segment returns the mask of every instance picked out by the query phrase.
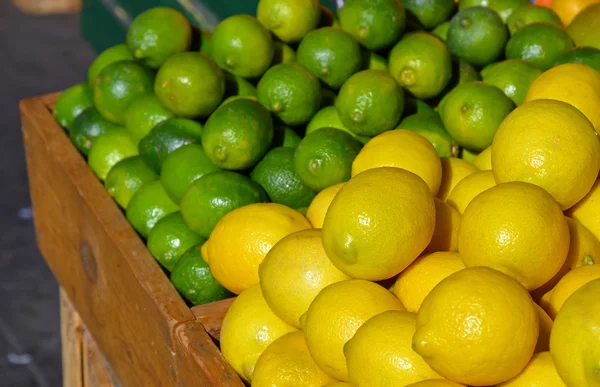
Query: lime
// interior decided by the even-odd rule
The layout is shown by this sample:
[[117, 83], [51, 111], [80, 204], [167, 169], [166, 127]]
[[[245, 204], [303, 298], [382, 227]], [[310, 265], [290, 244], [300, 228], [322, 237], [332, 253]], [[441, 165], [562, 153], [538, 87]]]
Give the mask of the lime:
[[274, 54], [271, 66], [278, 64], [284, 63], [291, 62], [296, 60], [296, 53], [292, 47], [279, 41], [274, 41]]
[[123, 209], [127, 209], [129, 202], [134, 194], [145, 184], [158, 180], [159, 176], [148, 166], [140, 156], [132, 156], [119, 161], [110, 171], [107, 176], [104, 183], [105, 187], [109, 194]]
[[542, 74], [541, 70], [532, 64], [523, 60], [517, 59], [511, 59], [499, 63], [485, 73], [482, 81], [499, 88], [517, 105], [521, 105], [524, 101], [525, 97], [530, 86], [537, 77]]
[[585, 46], [600, 49], [600, 4], [596, 3], [588, 6], [579, 13], [568, 26], [566, 31], [574, 41], [577, 47], [581, 47]]
[[160, 173], [164, 161], [168, 155], [184, 145], [201, 142], [202, 125], [195, 121], [182, 118], [172, 118], [155, 126], [138, 144], [139, 152], [144, 159], [156, 172]]
[[414, 15], [421, 25], [426, 29], [431, 29], [439, 25], [448, 19], [453, 12], [455, 7], [454, 0], [403, 0], [403, 4], [408, 14]]
[[267, 196], [262, 188], [248, 177], [232, 171], [218, 171], [203, 176], [192, 184], [184, 195], [180, 203], [181, 211], [187, 225], [195, 232], [204, 238], [208, 238], [213, 229], [221, 218], [233, 210], [253, 203], [266, 202]]
[[439, 38], [446, 43], [447, 39], [447, 35], [450, 24], [450, 21], [446, 21], [441, 24], [440, 24], [431, 31], [431, 34], [438, 37]]
[[224, 72], [225, 80], [225, 99], [229, 98], [233, 96], [251, 96], [256, 97], [257, 93], [256, 88], [248, 81], [244, 78], [234, 75], [228, 72]]
[[81, 83], [67, 89], [60, 95], [55, 104], [53, 110], [53, 115], [55, 119], [61, 126], [67, 130], [70, 130], [71, 126], [77, 117], [85, 110], [93, 106], [92, 96], [92, 92], [87, 83]]
[[197, 51], [212, 58], [212, 34], [204, 29], [194, 26], [192, 26], [192, 41], [190, 51]]
[[404, 8], [400, 0], [346, 0], [343, 5], [338, 11], [338, 17], [340, 22], [341, 28], [349, 33], [369, 50], [377, 50], [392, 46], [399, 40], [404, 30], [406, 21], [406, 16]]
[[269, 31], [251, 15], [234, 15], [222, 21], [213, 32], [212, 40], [213, 44], [212, 55], [218, 65], [223, 69], [227, 70], [236, 75], [246, 78], [260, 77], [271, 65], [274, 54], [273, 40]]
[[320, 5], [318, 0], [260, 0], [257, 9], [257, 19], [280, 40], [287, 43], [292, 43], [300, 41], [307, 33], [315, 28], [319, 22], [321, 10]]
[[412, 97], [408, 97], [405, 101], [405, 107], [403, 113], [405, 117], [416, 114], [423, 113], [432, 113], [436, 111], [425, 102], [421, 100]]
[[354, 137], [357, 136], [346, 128], [341, 121], [338, 114], [337, 110], [335, 106], [328, 106], [318, 111], [307, 125], [305, 135], [307, 135], [321, 128], [330, 127], [342, 130], [350, 134]]
[[446, 94], [457, 86], [469, 82], [482, 80], [480, 74], [474, 66], [462, 59], [458, 59], [454, 56], [452, 63], [452, 76], [445, 90], [442, 94]]
[[583, 64], [588, 66], [600, 72], [600, 50], [596, 48], [592, 47], [578, 47], [574, 49], [569, 51], [568, 51], [559, 57], [555, 63], [555, 66], [562, 64], [568, 63], [572, 63]]
[[337, 94], [333, 91], [327, 87], [322, 87], [321, 90], [321, 97], [322, 95], [320, 107], [322, 107], [321, 108], [329, 106], [334, 106], [337, 98]]
[[160, 181], [158, 180], [143, 185], [132, 197], [126, 210], [126, 217], [129, 222], [142, 237], [147, 238], [158, 221], [170, 214], [178, 211], [178, 207], [167, 195]]
[[178, 261], [185, 252], [195, 245], [204, 243], [206, 240], [195, 233], [187, 226], [180, 212], [178, 211], [166, 216], [157, 222], [148, 235], [147, 246], [151, 254], [167, 271], [171, 272]]
[[[490, 73], [491, 69], [500, 63], [502, 62], [496, 62], [486, 65], [484, 68], [483, 67], [479, 73], [481, 77], [485, 77], [486, 76]], [[477, 79], [480, 80], [482, 79]]]
[[384, 71], [389, 72], [388, 63], [387, 59], [371, 51], [367, 50], [362, 50], [362, 65], [361, 69], [364, 70], [368, 69], [375, 70], [380, 70]]
[[270, 147], [273, 137], [273, 124], [271, 116], [267, 110], [255, 100], [241, 98], [228, 103], [218, 108], [208, 119], [202, 132], [202, 144], [207, 155], [216, 166], [226, 169], [240, 170], [254, 166]]
[[132, 139], [136, 144], [155, 126], [161, 122], [173, 117], [173, 113], [164, 108], [158, 100], [153, 94], [149, 94], [140, 97], [133, 101], [125, 112], [125, 127], [129, 133]]
[[220, 168], [213, 164], [205, 153], [203, 147], [198, 144], [189, 144], [179, 148], [172, 153], [165, 159], [161, 173], [161, 181], [165, 190], [169, 196], [175, 203], [179, 203], [181, 199], [191, 184], [198, 179], [206, 174], [220, 170]]
[[222, 71], [210, 57], [197, 52], [187, 52], [171, 56], [160, 68], [157, 74], [154, 89], [157, 97], [161, 104], [177, 115], [190, 118], [195, 117], [207, 117], [221, 102], [225, 92], [225, 79]]
[[523, 6], [531, 4], [529, 0], [460, 0], [458, 6], [459, 10], [467, 9], [467, 8], [479, 6], [482, 7], [486, 7], [496, 12], [500, 17], [505, 24], [509, 18], [513, 13], [514, 11]]
[[360, 70], [362, 60], [360, 47], [357, 41], [348, 33], [336, 27], [325, 27], [312, 31], [307, 34], [301, 42], [298, 48], [297, 57], [298, 61], [311, 71], [322, 81], [327, 85], [335, 89], [340, 88], [345, 81], [353, 74]]
[[171, 56], [178, 53], [187, 51], [190, 47], [192, 38], [192, 29], [190, 24], [184, 15], [175, 9], [164, 7], [154, 7], [140, 14], [134, 19], [129, 28], [127, 35], [127, 44], [134, 57], [147, 66], [157, 69]]
[[308, 122], [318, 109], [321, 101], [321, 87], [318, 80], [314, 74], [301, 64], [296, 62], [291, 62], [277, 65], [269, 69], [260, 80], [257, 87], [258, 97], [258, 101], [273, 113], [287, 125], [298, 125]]
[[280, 125], [276, 125], [274, 128], [274, 135], [272, 143], [272, 146], [277, 147], [284, 147], [291, 148], [295, 149], [300, 142], [301, 138], [296, 132], [296, 131], [289, 127]]
[[227, 104], [236, 100], [242, 99], [246, 99], [251, 100], [256, 102], [258, 101], [256, 96], [247, 96], [235, 95], [237, 96], [232, 96], [227, 98], [223, 101], [219, 107], [223, 106]]
[[321, 128], [305, 137], [296, 149], [294, 157], [294, 164], [296, 172], [303, 183], [316, 193], [324, 189], [336, 184], [348, 181], [351, 177], [352, 163], [362, 148], [362, 144], [346, 132], [335, 128]]
[[491, 144], [498, 127], [503, 120], [514, 108], [513, 102], [497, 87], [476, 81], [463, 84], [452, 90], [440, 105], [439, 112], [446, 129], [453, 139], [461, 146], [475, 152], [481, 151]]
[[93, 98], [94, 104], [99, 113], [110, 121], [120, 124], [124, 124], [125, 120], [125, 113], [130, 104], [138, 97], [152, 93], [154, 80], [154, 73], [148, 68], [134, 61], [118, 61], [107, 66], [95, 77], [93, 84]]
[[473, 163], [479, 154], [478, 152], [473, 152], [465, 148], [462, 148], [460, 151], [460, 158], [471, 163]]
[[524, 27], [513, 34], [506, 45], [505, 52], [507, 59], [522, 59], [530, 62], [544, 71], [552, 67], [556, 60], [562, 55], [574, 47], [574, 43], [564, 30], [555, 25], [546, 23], [535, 23]]
[[533, 4], [527, 4], [515, 9], [506, 22], [510, 33], [512, 35], [520, 29], [526, 26], [534, 23], [543, 22], [553, 24], [559, 27], [562, 27], [562, 22], [558, 16], [551, 8], [538, 6]]
[[120, 161], [124, 159], [138, 154], [137, 148], [126, 131], [123, 128], [118, 130], [109, 130], [95, 139], [93, 145], [88, 154], [88, 163], [91, 169], [99, 179], [104, 181], [112, 167]]
[[213, 276], [209, 266], [202, 257], [201, 252], [201, 244], [198, 244], [183, 254], [171, 272], [170, 279], [174, 286], [184, 298], [188, 300], [193, 305], [198, 305], [205, 304], [221, 300], [226, 298], [233, 297], [233, 294], [223, 287]]
[[437, 112], [433, 112], [431, 113], [419, 113], [405, 117], [395, 129], [406, 129], [416, 133], [426, 138], [433, 146], [440, 157], [444, 157], [457, 156], [459, 148], [457, 143], [452, 139], [444, 127], [442, 120]]
[[480, 7], [471, 7], [458, 12], [451, 20], [447, 36], [447, 42], [449, 50], [453, 54], [475, 66], [483, 66], [492, 62], [500, 56], [508, 38], [508, 32], [501, 19], [496, 12], [486, 8]]
[[444, 43], [436, 37], [427, 33], [419, 32], [407, 35], [395, 45], [390, 54], [389, 61], [390, 72], [402, 87], [418, 98], [425, 99], [437, 96], [447, 85], [452, 75], [452, 64], [450, 52]]
[[99, 54], [94, 60], [90, 66], [88, 70], [87, 76], [90, 87], [93, 87], [93, 82], [95, 78], [104, 68], [113, 63], [125, 60], [134, 60], [134, 58], [126, 44], [119, 44], [108, 48]]
[[393, 76], [386, 72], [378, 70], [364, 70], [352, 76], [342, 87], [336, 101], [336, 106], [339, 117], [344, 126], [357, 135], [374, 136], [388, 130], [393, 129], [400, 119], [404, 106], [404, 92]]
[[74, 144], [83, 154], [87, 156], [96, 139], [101, 135], [111, 130], [123, 130], [123, 128], [107, 120], [99, 114], [95, 108], [91, 107], [82, 112], [75, 120], [72, 124], [69, 136]]

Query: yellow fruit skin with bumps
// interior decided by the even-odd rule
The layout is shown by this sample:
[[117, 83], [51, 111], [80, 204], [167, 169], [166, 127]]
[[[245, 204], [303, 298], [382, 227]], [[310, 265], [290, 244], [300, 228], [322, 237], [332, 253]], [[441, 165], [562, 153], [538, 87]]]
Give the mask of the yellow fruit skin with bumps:
[[421, 256], [407, 268], [399, 274], [392, 290], [409, 312], [417, 312], [423, 301], [436, 285], [449, 276], [465, 268], [465, 266], [459, 254], [451, 252], [438, 252]]
[[584, 198], [567, 211], [567, 215], [577, 220], [583, 224], [596, 238], [600, 240], [600, 216], [597, 215], [600, 214], [600, 180], [597, 180], [592, 188]]
[[415, 332], [416, 314], [404, 311], [388, 311], [371, 318], [360, 327], [354, 336], [344, 347], [350, 381], [358, 387], [378, 387], [401, 386], [411, 383], [440, 377], [412, 348], [412, 338]]
[[439, 199], [434, 197], [434, 201], [436, 209], [436, 216], [434, 234], [429, 244], [423, 252], [424, 253], [431, 253], [441, 251], [458, 251], [458, 235], [461, 217], [460, 213]]
[[408, 130], [398, 129], [385, 132], [371, 139], [362, 149], [354, 161], [352, 167], [352, 177], [366, 170], [381, 167], [395, 167], [405, 169], [416, 174], [425, 181], [434, 195], [438, 193], [442, 177], [442, 168], [440, 158], [431, 143], [420, 135]]
[[550, 352], [541, 352], [534, 355], [529, 363], [521, 373], [514, 378], [506, 382], [499, 384], [498, 387], [566, 387], [566, 386], [558, 374], [554, 366]]
[[350, 279], [347, 275], [338, 270], [329, 260], [322, 246], [321, 229], [308, 229], [288, 235], [276, 244], [269, 252], [259, 268], [260, 283], [265, 299], [273, 312], [290, 325], [300, 328], [300, 318], [307, 310], [313, 300], [322, 289], [333, 283]]
[[584, 9], [590, 5], [600, 2], [597, 0], [553, 0], [551, 3], [551, 7], [554, 12], [559, 16], [562, 22], [565, 27], [569, 25], [574, 18]]
[[430, 379], [432, 380], [428, 380], [415, 383], [405, 386], [408, 387], [465, 387], [461, 384], [459, 384], [448, 380], [442, 379]]
[[474, 159], [473, 163], [476, 167], [482, 171], [486, 170], [490, 170], [492, 169], [491, 160], [491, 146], [489, 146], [477, 155], [478, 156]]
[[303, 331], [298, 331], [285, 334], [273, 342], [266, 348], [257, 361], [252, 379], [252, 387], [295, 387], [299, 386], [310, 387], [320, 387], [325, 383], [333, 382], [334, 380], [322, 371], [313, 360], [307, 348]]
[[368, 170], [354, 177], [338, 192], [327, 213], [322, 230], [323, 245], [330, 260], [339, 269], [351, 277], [372, 280], [382, 280], [393, 277], [413, 262], [430, 243], [435, 229], [435, 206], [433, 198], [426, 184], [415, 174], [400, 168], [385, 167]]
[[283, 205], [274, 203], [256, 203], [235, 210], [229, 213], [220, 220], [212, 232], [205, 248], [206, 253], [205, 257], [215, 278], [225, 287], [232, 292], [238, 294], [245, 289], [259, 282], [258, 270], [261, 263], [271, 248], [280, 240], [291, 233], [312, 227], [307, 219], [299, 212]]
[[484, 192], [471, 201], [463, 215], [459, 232], [459, 252], [466, 266], [487, 266], [503, 272], [515, 278], [529, 290], [536, 289], [548, 281], [559, 271], [566, 259], [570, 242], [567, 222], [558, 205], [547, 192], [535, 185], [521, 182], [512, 182], [500, 184]]
[[399, 300], [390, 292], [384, 288], [372, 282], [361, 280], [347, 280], [330, 285], [322, 290], [310, 306], [302, 321], [302, 326], [310, 353], [317, 364], [328, 374], [337, 380], [348, 381], [348, 373], [343, 348], [347, 341], [351, 339], [363, 323], [372, 317], [388, 310], [405, 310]]
[[517, 375], [527, 364], [533, 354], [539, 331], [538, 315], [533, 302], [526, 290], [514, 279], [498, 271], [485, 267], [474, 267], [465, 269], [451, 275], [438, 284], [425, 299], [417, 315], [417, 328], [413, 340], [413, 349], [422, 356], [432, 368], [445, 378], [461, 383], [473, 386], [487, 386], [503, 382]]
[[536, 344], [535, 353], [545, 352], [549, 350], [549, 346], [550, 336], [553, 325], [553, 321], [551, 317], [544, 311], [544, 309], [537, 304], [534, 304], [538, 314], [539, 322], [539, 332], [538, 339]]
[[[588, 265], [573, 270], [566, 274], [550, 292], [550, 295], [547, 304], [542, 305], [551, 318], [556, 318], [567, 299], [580, 288], [587, 283], [600, 278], [600, 265]], [[598, 296], [600, 301], [600, 293]]]
[[221, 329], [220, 338], [220, 346], [223, 356], [236, 372], [246, 381], [251, 381], [257, 360], [264, 350], [275, 340], [287, 333], [298, 330], [280, 320], [269, 308], [263, 297], [259, 284], [257, 284], [242, 292], [231, 305], [224, 318]]
[[454, 188], [445, 202], [461, 214], [463, 214], [470, 202], [479, 194], [495, 186], [496, 184], [494, 176], [491, 170], [487, 170], [474, 173], [461, 180]]
[[322, 228], [326, 214], [334, 198], [339, 191], [346, 183], [340, 183], [335, 185], [334, 185], [327, 188], [318, 193], [313, 199], [308, 208], [306, 216], [314, 228]]
[[347, 382], [340, 382], [336, 383], [329, 384], [325, 385], [321, 387], [356, 387], [352, 384]]
[[441, 158], [442, 168], [442, 178], [440, 188], [437, 195], [438, 198], [446, 202], [446, 200], [456, 185], [465, 178], [474, 173], [479, 172], [478, 168], [469, 162], [455, 157]]
[[262, 0], [258, 2], [257, 13], [257, 19], [279, 39], [286, 43], [292, 43], [301, 40], [305, 34], [316, 27], [319, 21], [320, 9], [318, 0]]

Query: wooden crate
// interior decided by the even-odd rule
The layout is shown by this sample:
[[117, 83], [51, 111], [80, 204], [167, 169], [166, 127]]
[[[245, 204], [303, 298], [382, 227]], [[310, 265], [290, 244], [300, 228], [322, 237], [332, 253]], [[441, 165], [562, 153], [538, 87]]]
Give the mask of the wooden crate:
[[22, 11], [29, 14], [41, 15], [78, 12], [81, 8], [81, 0], [12, 0], [13, 4]]
[[221, 321], [232, 299], [189, 309], [120, 210], [88, 167], [86, 161], [71, 143], [66, 133], [52, 118], [51, 109], [58, 94], [22, 100], [20, 106], [30, 188], [38, 246], [69, 301], [70, 301], [122, 386], [183, 386], [187, 387], [228, 386], [243, 387], [243, 383], [223, 358], [217, 346]]

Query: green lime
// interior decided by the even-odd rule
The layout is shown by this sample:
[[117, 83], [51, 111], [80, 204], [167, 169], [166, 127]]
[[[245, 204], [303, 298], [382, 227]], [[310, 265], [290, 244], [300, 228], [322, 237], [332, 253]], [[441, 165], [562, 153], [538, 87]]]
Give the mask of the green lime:
[[154, 227], [158, 222], [166, 216], [179, 210], [178, 206], [172, 201], [166, 193], [160, 181], [156, 180], [143, 185], [132, 197], [126, 210], [126, 217], [129, 222], [142, 237], [147, 238]]
[[154, 94], [148, 94], [138, 98], [131, 103], [125, 113], [125, 127], [129, 133], [133, 141], [137, 144], [155, 126], [161, 122], [173, 117], [173, 113], [164, 108]]
[[596, 48], [592, 47], [578, 47], [565, 53], [558, 58], [554, 65], [556, 66], [561, 64], [570, 63], [584, 64], [600, 72], [600, 50]]
[[406, 15], [404, 7], [400, 0], [346, 0], [337, 13], [340, 22], [341, 28], [349, 33], [365, 47], [370, 50], [377, 50], [389, 47], [396, 43], [400, 38], [405, 28], [406, 20]]
[[272, 143], [272, 146], [277, 147], [282, 147], [293, 148], [295, 149], [300, 142], [301, 138], [296, 132], [296, 131], [289, 127], [280, 125], [274, 125], [274, 135]]
[[451, 20], [447, 35], [447, 42], [450, 52], [473, 65], [480, 67], [495, 61], [502, 53], [508, 37], [508, 31], [497, 13], [489, 9], [481, 7], [471, 7], [458, 12]]
[[439, 112], [446, 129], [453, 139], [461, 146], [475, 152], [481, 151], [491, 144], [498, 127], [503, 120], [514, 108], [513, 102], [497, 87], [476, 81], [463, 84], [452, 90], [440, 105]]
[[296, 149], [294, 157], [294, 164], [296, 172], [303, 183], [316, 193], [324, 189], [336, 184], [348, 181], [351, 176], [352, 163], [362, 148], [362, 144], [348, 133], [336, 128], [322, 128], [307, 135], [301, 142]]
[[193, 305], [200, 305], [214, 302], [234, 296], [216, 280], [212, 274], [209, 266], [202, 257], [201, 252], [201, 244], [198, 244], [187, 251], [178, 261], [171, 273], [170, 279], [174, 286], [184, 298], [188, 300]]
[[475, 159], [479, 154], [479, 152], [473, 152], [465, 148], [462, 148], [460, 152], [460, 158], [471, 163], [473, 163]]
[[320, 21], [321, 13], [320, 5], [318, 0], [260, 0], [257, 9], [257, 19], [280, 40], [286, 43], [292, 43], [300, 41], [307, 33], [315, 28]]
[[150, 253], [167, 271], [171, 272], [184, 253], [195, 245], [204, 243], [206, 240], [195, 233], [187, 226], [180, 212], [178, 211], [166, 216], [157, 222], [149, 233], [147, 240], [147, 246]]
[[109, 194], [123, 209], [127, 209], [129, 203], [133, 195], [145, 184], [158, 180], [159, 176], [148, 166], [140, 156], [132, 156], [119, 161], [110, 171], [107, 176], [104, 183]]
[[123, 130], [123, 128], [107, 120], [99, 114], [95, 108], [91, 107], [79, 114], [71, 126], [69, 136], [74, 144], [83, 154], [87, 156], [96, 139], [101, 135], [111, 130]]
[[378, 70], [364, 70], [352, 76], [342, 87], [336, 101], [336, 106], [339, 117], [344, 126], [357, 135], [368, 136], [374, 136], [388, 130], [393, 129], [398, 122], [402, 114], [404, 106], [404, 97], [403, 90], [391, 74]]
[[88, 70], [88, 82], [91, 88], [93, 86], [93, 82], [95, 78], [104, 68], [113, 63], [125, 60], [134, 60], [134, 58], [126, 44], [118, 44], [107, 49], [100, 53], [95, 59], [90, 66]]
[[426, 29], [431, 29], [439, 25], [449, 19], [454, 10], [455, 6], [454, 0], [403, 0], [403, 4], [408, 14], [414, 15], [421, 25]]
[[337, 94], [333, 91], [327, 87], [322, 87], [321, 90], [321, 102], [320, 106], [321, 108], [329, 106], [334, 106], [337, 98]]
[[55, 119], [61, 126], [67, 130], [70, 130], [71, 126], [77, 117], [85, 110], [93, 106], [92, 93], [90, 88], [87, 83], [81, 83], [67, 89], [60, 95], [55, 104], [53, 110], [53, 115]]
[[124, 159], [138, 154], [138, 149], [128, 134], [123, 128], [119, 130], [110, 130], [96, 138], [88, 154], [88, 163], [91, 169], [100, 180], [104, 181], [112, 167], [120, 161]]
[[512, 35], [520, 29], [526, 26], [534, 23], [543, 22], [553, 24], [559, 27], [562, 27], [562, 22], [558, 16], [551, 8], [539, 6], [532, 4], [527, 4], [515, 9], [506, 22], [510, 33]]
[[469, 82], [482, 80], [480, 74], [474, 66], [463, 60], [455, 57], [452, 57], [452, 76], [444, 91], [435, 98], [429, 101], [435, 105], [441, 102], [456, 86]]
[[99, 113], [103, 115], [108, 120], [122, 125], [125, 121], [125, 113], [130, 104], [138, 97], [152, 93], [154, 81], [154, 73], [148, 68], [134, 61], [118, 61], [107, 66], [94, 78], [93, 91], [93, 98], [94, 104]]
[[248, 95], [244, 96], [240, 95], [236, 95], [234, 96], [228, 97], [225, 99], [223, 101], [219, 107], [223, 106], [233, 101], [241, 99], [246, 99], [251, 100], [256, 102], [258, 101], [256, 96], [252, 96]]
[[405, 117], [416, 114], [425, 113], [432, 113], [436, 111], [433, 108], [425, 102], [421, 100], [417, 99], [413, 97], [408, 97], [405, 101], [405, 107], [403, 113]]
[[580, 12], [577, 15], [565, 30], [574, 41], [577, 47], [592, 47], [600, 49], [600, 3], [595, 3], [588, 6]]
[[208, 238], [213, 229], [221, 218], [233, 210], [253, 203], [266, 202], [268, 197], [262, 188], [248, 177], [232, 171], [218, 171], [203, 176], [192, 184], [183, 196], [180, 205], [182, 214], [188, 226], [195, 232], [204, 238]]
[[396, 129], [406, 129], [421, 135], [427, 139], [434, 147], [440, 157], [444, 157], [457, 156], [459, 148], [457, 143], [453, 140], [444, 127], [444, 125], [438, 113], [434, 112], [432, 113], [418, 113], [404, 118], [397, 127]]
[[194, 26], [192, 26], [192, 41], [190, 51], [197, 51], [212, 58], [212, 34], [204, 29]]
[[384, 71], [389, 72], [388, 62], [387, 59], [371, 51], [367, 50], [362, 50], [362, 63], [361, 70], [365, 70], [369, 69], [374, 70], [380, 70]]
[[184, 15], [175, 9], [164, 7], [154, 7], [140, 14], [134, 19], [129, 28], [127, 35], [127, 44], [134, 57], [147, 66], [157, 69], [171, 56], [178, 53], [187, 51], [190, 47], [192, 38], [192, 29], [190, 24]]
[[[490, 64], [489, 64], [482, 68], [480, 72], [479, 71], [481, 78], [485, 77], [489, 74], [493, 67], [494, 67], [500, 63], [502, 62], [495, 62]], [[480, 80], [482, 79], [477, 79]]]
[[282, 204], [295, 209], [309, 206], [315, 195], [307, 186], [303, 184], [294, 168], [294, 158], [295, 148], [278, 147], [271, 150], [265, 156], [255, 167], [250, 175], [251, 179], [259, 184], [265, 191], [272, 202]]
[[530, 86], [537, 77], [542, 74], [541, 70], [532, 64], [523, 60], [517, 59], [511, 59], [499, 63], [488, 70], [483, 78], [484, 82], [497, 87], [501, 89], [517, 106], [523, 103], [528, 90]]
[[419, 32], [407, 35], [395, 45], [390, 54], [389, 61], [390, 72], [402, 87], [419, 99], [428, 99], [436, 96], [444, 90], [452, 75], [452, 64], [450, 52], [444, 43], [436, 37], [427, 33]]
[[505, 24], [509, 18], [513, 13], [514, 11], [523, 6], [526, 6], [531, 4], [529, 0], [460, 0], [458, 6], [459, 10], [463, 10], [472, 7], [486, 7], [496, 12], [500, 17]]
[[154, 89], [157, 97], [161, 104], [177, 115], [189, 118], [208, 116], [221, 102], [225, 93], [225, 78], [223, 72], [209, 56], [196, 52], [187, 52], [173, 55], [162, 65], [157, 74]]
[[311, 31], [307, 34], [301, 42], [298, 48], [297, 57], [298, 61], [311, 71], [322, 81], [327, 85], [335, 89], [339, 89], [350, 76], [360, 70], [362, 59], [360, 46], [356, 40], [348, 33], [336, 27], [326, 27]]
[[213, 43], [212, 56], [220, 67], [236, 75], [246, 78], [253, 78], [261, 76], [271, 65], [274, 54], [274, 47], [273, 40], [269, 31], [251, 15], [234, 15], [222, 21], [214, 30], [212, 38]]
[[321, 87], [318, 80], [314, 74], [300, 63], [294, 62], [291, 62], [277, 65], [269, 69], [260, 80], [257, 87], [258, 97], [258, 101], [286, 124], [294, 126], [308, 122], [318, 109], [321, 101]]
[[296, 53], [292, 47], [279, 41], [274, 41], [274, 56], [271, 65], [272, 66], [283, 63], [291, 62], [296, 60]]
[[155, 126], [138, 144], [139, 152], [149, 166], [153, 168], [155, 171], [160, 173], [164, 161], [168, 155], [184, 145], [201, 142], [202, 125], [195, 121], [182, 118], [172, 118]]
[[171, 199], [176, 203], [180, 203], [181, 199], [191, 184], [198, 179], [206, 174], [220, 170], [220, 168], [213, 164], [205, 153], [201, 145], [197, 144], [189, 144], [179, 148], [172, 153], [165, 159], [161, 173], [161, 181], [165, 190]]
[[440, 24], [431, 31], [431, 35], [432, 34], [440, 39], [445, 42], [447, 41], [447, 37], [448, 31], [450, 25], [450, 21], [446, 21], [441, 24]]
[[337, 110], [335, 106], [329, 106], [320, 110], [316, 113], [306, 127], [305, 136], [319, 129], [328, 127], [342, 130], [348, 133], [354, 137], [357, 136], [344, 126], [339, 117]]
[[249, 96], [256, 97], [257, 93], [256, 89], [250, 82], [243, 78], [232, 74], [228, 72], [224, 72], [225, 80], [225, 99], [229, 98], [233, 96]]
[[320, 9], [321, 11], [319, 23], [318, 22], [317, 28], [326, 27], [339, 27], [339, 21], [331, 10], [325, 6], [324, 5], [320, 5]]
[[556, 60], [562, 55], [574, 47], [574, 43], [567, 33], [559, 27], [552, 24], [542, 23], [535, 23], [524, 27], [513, 34], [506, 45], [505, 52], [507, 59], [522, 59], [530, 62], [544, 71], [552, 67]]

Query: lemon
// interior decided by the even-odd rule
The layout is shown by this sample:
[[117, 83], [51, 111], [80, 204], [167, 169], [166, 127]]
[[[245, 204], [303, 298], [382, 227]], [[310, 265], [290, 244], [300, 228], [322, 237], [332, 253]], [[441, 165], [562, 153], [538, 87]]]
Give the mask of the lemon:
[[564, 26], [568, 26], [571, 22], [579, 13], [590, 5], [600, 2], [597, 0], [553, 0], [551, 3], [551, 8], [560, 18]]
[[243, 290], [259, 282], [259, 265], [273, 246], [284, 237], [294, 232], [312, 227], [307, 219], [299, 212], [283, 205], [274, 203], [255, 203], [233, 210], [220, 219], [210, 235], [206, 248], [206, 259], [215, 278], [231, 292], [238, 294]]
[[424, 253], [430, 253], [440, 251], [458, 251], [458, 235], [461, 218], [460, 213], [446, 203], [437, 198], [434, 198], [436, 209], [436, 222], [433, 236], [429, 244], [424, 251]]
[[256, 363], [255, 369], [252, 378], [252, 387], [295, 387], [301, 385], [307, 387], [320, 387], [325, 383], [334, 381], [318, 367], [310, 355], [308, 350], [303, 332], [300, 331], [287, 333], [271, 343], [263, 352]]
[[422, 136], [408, 130], [398, 129], [380, 134], [369, 141], [354, 160], [352, 167], [352, 177], [362, 172], [373, 168], [384, 167], [392, 167], [401, 168], [416, 174], [426, 182], [430, 190], [434, 195], [438, 192], [442, 176], [442, 167], [439, 156], [431, 143]]
[[416, 314], [411, 312], [391, 310], [380, 314], [370, 319], [359, 328], [354, 336], [344, 347], [350, 381], [358, 387], [377, 387], [402, 386], [406, 384], [438, 377], [440, 376], [412, 349], [412, 337], [415, 332]]
[[318, 0], [259, 0], [257, 10], [257, 19], [280, 40], [286, 43], [292, 43], [301, 40], [308, 32], [316, 27], [319, 22], [321, 12]]
[[600, 218], [598, 215], [600, 212], [600, 180], [597, 180], [590, 191], [584, 198], [566, 212], [568, 215], [582, 223], [596, 238], [600, 239]]
[[261, 287], [265, 298], [272, 311], [288, 324], [300, 328], [300, 316], [305, 313], [313, 300], [322, 289], [333, 283], [350, 279], [347, 275], [338, 270], [329, 260], [322, 246], [321, 230], [315, 229], [307, 229], [286, 236], [271, 249], [259, 267], [259, 275]]
[[398, 168], [385, 167], [368, 170], [351, 179], [337, 194], [328, 211], [323, 226], [323, 245], [329, 258], [338, 269], [354, 278], [381, 280], [389, 278], [397, 274], [414, 261], [430, 242], [435, 228], [435, 206], [433, 198], [423, 180], [411, 172]]
[[596, 130], [600, 130], [600, 73], [588, 66], [581, 64], [569, 63], [557, 66], [545, 72], [536, 79], [531, 85], [525, 98], [525, 102], [540, 99], [552, 99], [566, 102], [574, 106], [582, 112], [591, 122]]
[[491, 162], [491, 153], [492, 147], [490, 146], [486, 148], [482, 151], [482, 152], [478, 154], [476, 158], [474, 159], [473, 164], [481, 170], [490, 170], [492, 169]]
[[361, 280], [347, 280], [330, 285], [323, 289], [311, 304], [307, 312], [303, 317], [302, 326], [310, 353], [317, 364], [330, 376], [342, 381], [348, 381], [348, 373], [343, 348], [346, 342], [351, 339], [363, 323], [372, 317], [388, 310], [404, 310], [403, 306], [395, 296], [383, 287], [372, 282]]
[[445, 202], [462, 214], [464, 213], [468, 205], [476, 196], [492, 187], [496, 185], [494, 176], [491, 170], [479, 171], [468, 176], [459, 182], [454, 188]]
[[600, 265], [586, 265], [572, 270], [566, 274], [550, 292], [548, 303], [543, 306], [547, 313], [553, 318], [557, 316], [567, 299], [575, 292], [584, 285], [589, 282], [596, 279], [600, 279]]
[[527, 292], [517, 281], [498, 271], [485, 267], [472, 267], [460, 271], [451, 275], [438, 284], [426, 297], [418, 312], [416, 330], [413, 340], [413, 349], [422, 356], [429, 365], [442, 376], [459, 383], [482, 386], [500, 383], [517, 375], [527, 364], [534, 352], [539, 330], [538, 316], [531, 298]]
[[340, 183], [335, 185], [334, 185], [327, 188], [318, 193], [313, 199], [308, 208], [306, 216], [314, 228], [322, 228], [323, 223], [327, 212], [334, 198], [339, 191], [346, 183]]
[[241, 293], [231, 305], [226, 314], [223, 321], [220, 334], [220, 346], [223, 356], [236, 372], [246, 381], [251, 381], [255, 366], [260, 355], [273, 341], [289, 332], [297, 330], [279, 319], [269, 308], [263, 297], [260, 286], [256, 284]]
[[463, 387], [463, 385], [444, 379], [432, 379], [424, 381], [423, 381], [411, 384], [406, 386], [407, 387]]
[[460, 181], [479, 170], [469, 162], [459, 158], [453, 157], [441, 158], [442, 168], [442, 178], [440, 188], [437, 195], [438, 198], [446, 202], [446, 200], [453, 189]]
[[399, 274], [393, 288], [393, 293], [397, 296], [408, 311], [413, 312], [417, 312], [426, 297], [442, 280], [454, 273], [466, 268], [459, 254], [452, 252], [435, 252], [437, 253], [427, 254], [420, 257], [407, 268]]
[[356, 387], [352, 384], [347, 382], [340, 382], [336, 383], [329, 384], [325, 385], [321, 387]]
[[499, 384], [498, 387], [566, 387], [566, 386], [558, 374], [554, 366], [550, 352], [542, 352], [534, 355], [529, 363], [520, 374], [506, 382]]
[[533, 304], [535, 305], [539, 320], [539, 332], [538, 339], [536, 344], [535, 353], [543, 352], [549, 350], [549, 346], [550, 336], [553, 325], [553, 321], [551, 317], [546, 313], [544, 309], [537, 304]]

